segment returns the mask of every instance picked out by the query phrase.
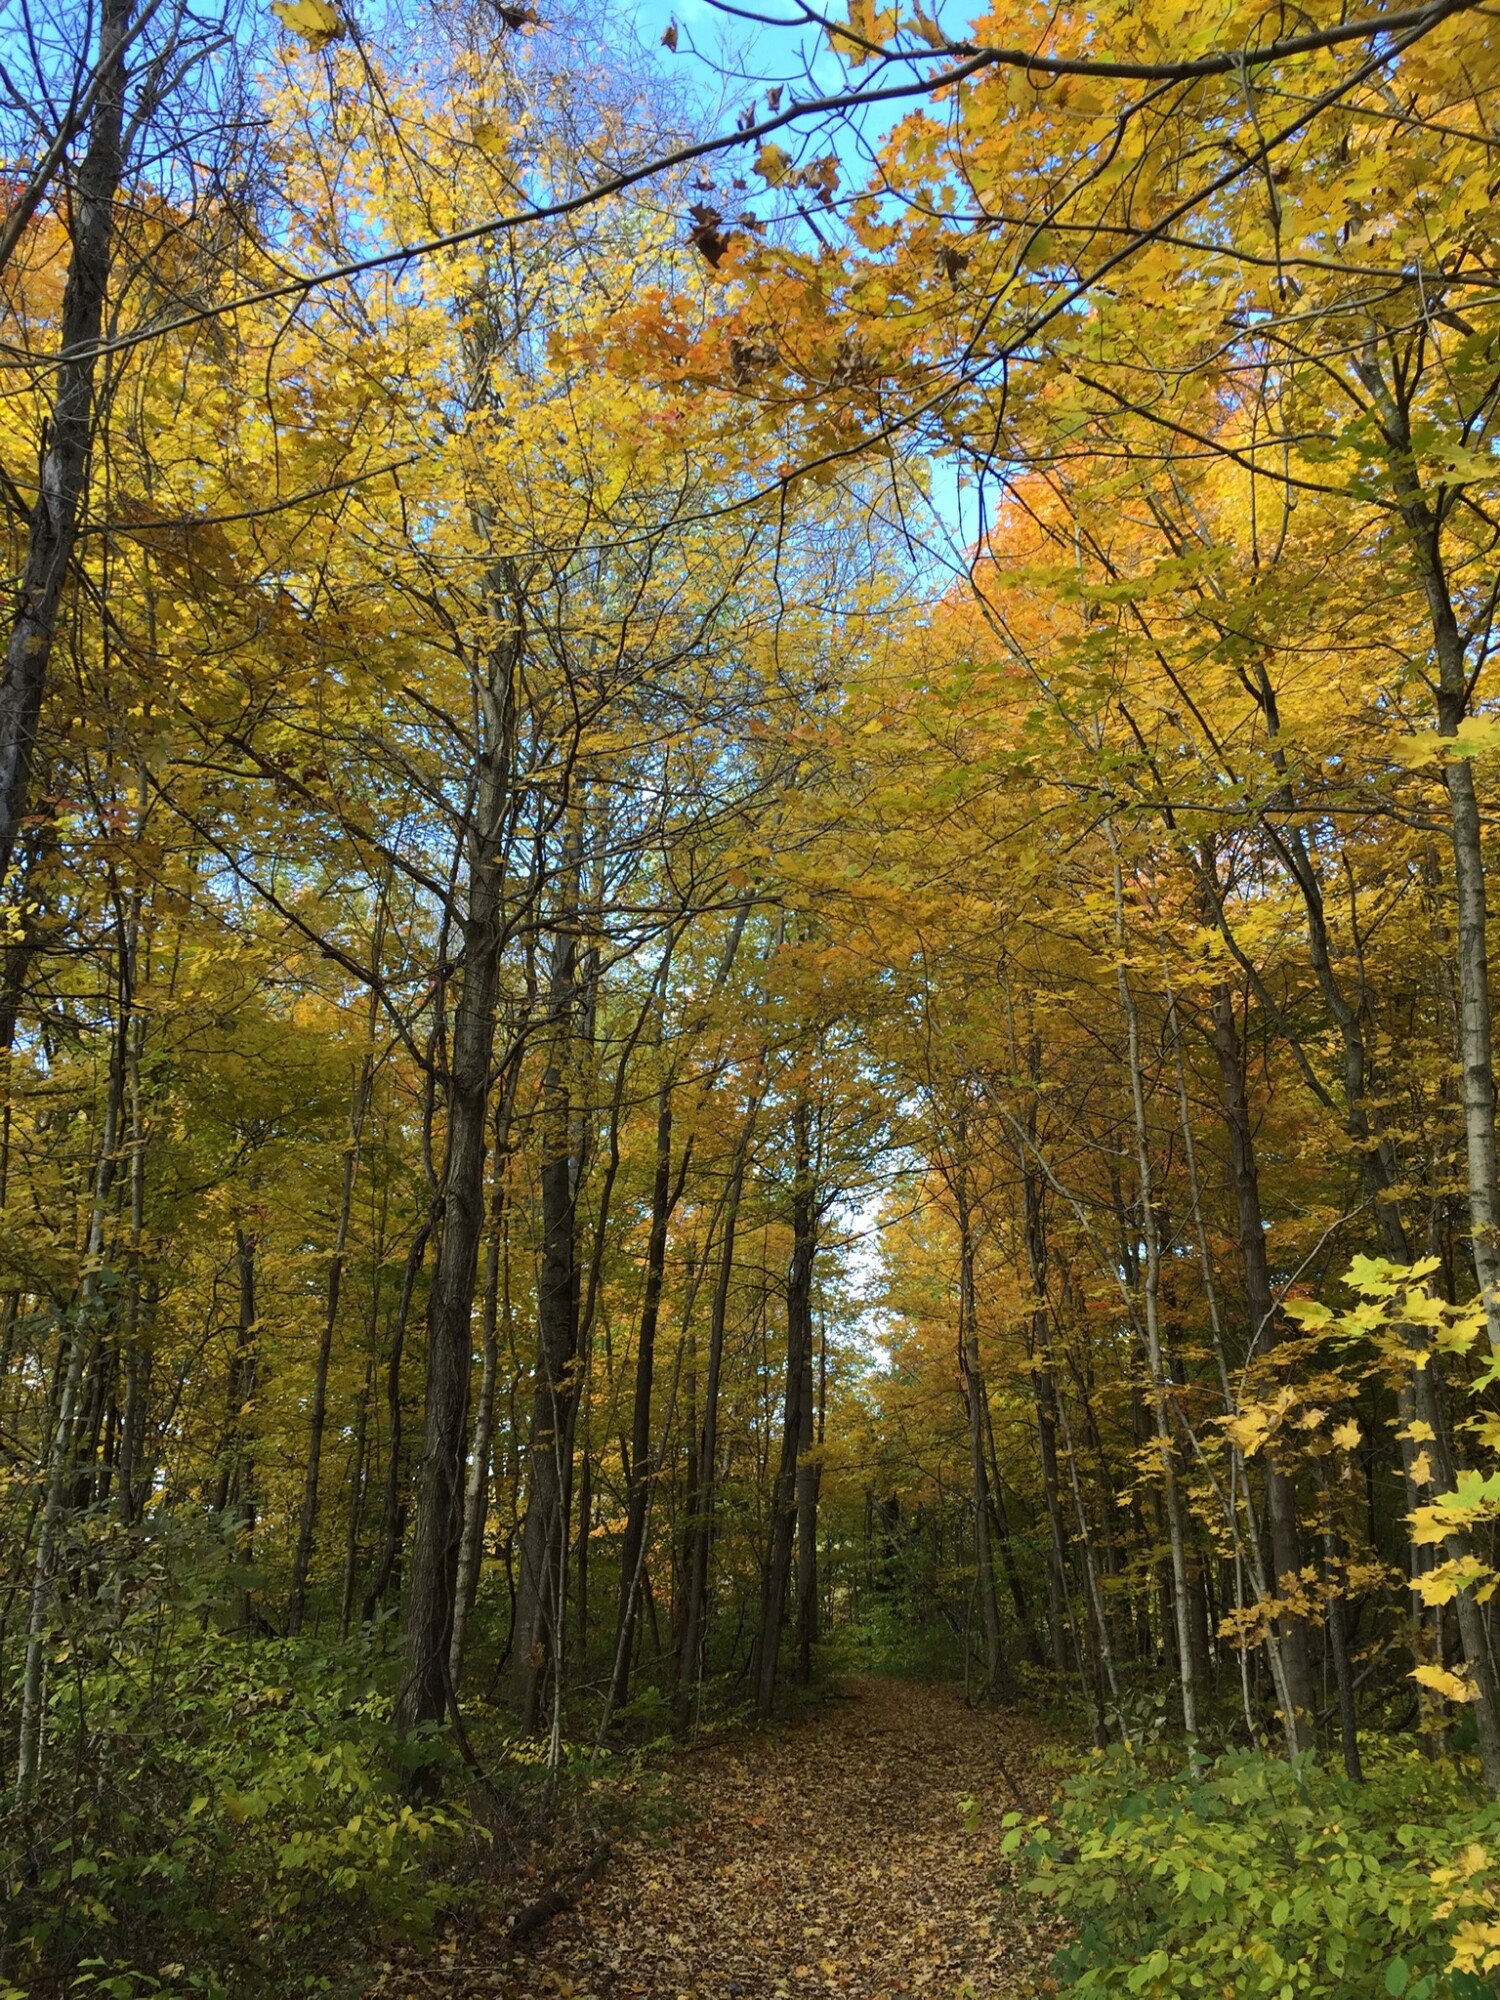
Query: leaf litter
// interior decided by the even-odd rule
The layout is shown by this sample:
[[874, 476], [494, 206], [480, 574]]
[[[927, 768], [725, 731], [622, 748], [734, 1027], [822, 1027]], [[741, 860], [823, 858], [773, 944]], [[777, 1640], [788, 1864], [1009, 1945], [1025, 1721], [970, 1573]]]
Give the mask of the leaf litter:
[[475, 1938], [405, 1988], [446, 1996], [500, 1994], [514, 2000], [863, 2000], [1012, 2000], [1052, 1988], [1045, 1971], [1062, 1933], [1046, 1908], [1014, 1893], [1012, 1863], [1000, 1851], [1006, 1812], [1043, 1810], [1053, 1786], [1037, 1758], [1045, 1740], [1036, 1723], [1007, 1712], [972, 1711], [951, 1688], [865, 1677], [843, 1682], [827, 1701], [788, 1726], [679, 1754], [671, 1773], [677, 1812], [664, 1832], [639, 1831], [623, 1839], [603, 1876], [524, 1948]]

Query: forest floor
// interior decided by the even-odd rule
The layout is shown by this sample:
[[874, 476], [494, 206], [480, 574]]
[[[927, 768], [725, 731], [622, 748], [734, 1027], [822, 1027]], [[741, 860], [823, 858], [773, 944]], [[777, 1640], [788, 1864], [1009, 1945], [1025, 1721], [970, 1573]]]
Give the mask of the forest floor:
[[1060, 1933], [1046, 1908], [1010, 1892], [1011, 1868], [1000, 1852], [1005, 1812], [1044, 1809], [1053, 1785], [1036, 1758], [1044, 1736], [1026, 1717], [971, 1711], [949, 1687], [861, 1677], [837, 1683], [824, 1701], [788, 1726], [682, 1753], [670, 1772], [675, 1809], [665, 1830], [628, 1837], [578, 1903], [522, 1948], [476, 1934], [450, 1944], [438, 1962], [379, 1983], [380, 2000], [427, 1994], [443, 2000], [533, 2000], [896, 2000], [1017, 2000], [1038, 1990]]

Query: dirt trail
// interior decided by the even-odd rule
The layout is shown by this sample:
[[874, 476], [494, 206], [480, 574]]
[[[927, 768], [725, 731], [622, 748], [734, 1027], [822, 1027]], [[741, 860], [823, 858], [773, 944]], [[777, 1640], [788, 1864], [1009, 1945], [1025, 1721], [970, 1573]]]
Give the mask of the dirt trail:
[[633, 1838], [579, 1903], [504, 1967], [509, 1992], [610, 2000], [871, 2000], [921, 1994], [940, 2000], [1022, 2000], [1045, 1969], [1054, 1941], [1044, 1911], [1003, 1891], [1010, 1872], [1000, 1853], [1002, 1814], [1020, 1804], [1038, 1808], [1051, 1790], [1034, 1759], [1035, 1732], [1024, 1720], [971, 1713], [952, 1690], [864, 1678], [851, 1682], [793, 1728], [714, 1747], [684, 1760], [674, 1791], [684, 1811], [663, 1836]]

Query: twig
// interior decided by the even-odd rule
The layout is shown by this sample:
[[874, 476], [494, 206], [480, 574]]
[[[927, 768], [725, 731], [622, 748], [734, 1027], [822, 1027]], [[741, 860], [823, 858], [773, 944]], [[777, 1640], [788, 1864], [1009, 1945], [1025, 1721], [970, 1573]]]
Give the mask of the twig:
[[580, 1894], [598, 1875], [611, 1857], [613, 1849], [608, 1841], [601, 1841], [587, 1862], [569, 1878], [555, 1885], [540, 1897], [519, 1911], [510, 1925], [508, 1936], [511, 1944], [520, 1944], [531, 1937], [557, 1916], [573, 1908]]

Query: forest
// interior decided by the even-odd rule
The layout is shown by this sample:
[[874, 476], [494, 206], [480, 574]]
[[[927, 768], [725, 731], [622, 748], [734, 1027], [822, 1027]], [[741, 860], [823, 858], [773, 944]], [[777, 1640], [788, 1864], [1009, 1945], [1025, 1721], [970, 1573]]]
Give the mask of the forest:
[[500, 1995], [520, 2000], [1025, 2000], [1034, 1995], [1479, 2000], [1500, 1990], [1500, 1187], [1489, 865], [1500, 849], [1500, 25], [1482, 0], [997, 0], [989, 12], [847, 0], [89, 0], [4, 0], [0, 45], [0, 532], [7, 559], [0, 752], [0, 2000]]

